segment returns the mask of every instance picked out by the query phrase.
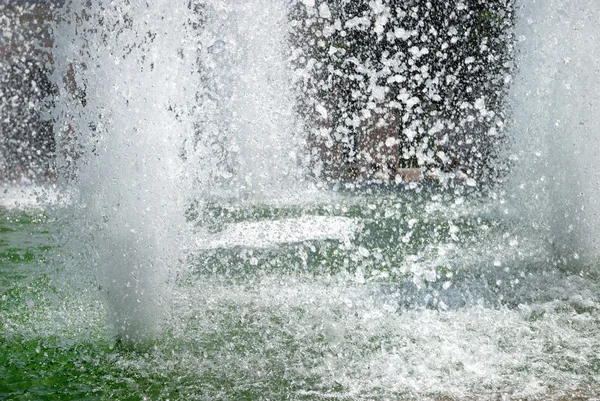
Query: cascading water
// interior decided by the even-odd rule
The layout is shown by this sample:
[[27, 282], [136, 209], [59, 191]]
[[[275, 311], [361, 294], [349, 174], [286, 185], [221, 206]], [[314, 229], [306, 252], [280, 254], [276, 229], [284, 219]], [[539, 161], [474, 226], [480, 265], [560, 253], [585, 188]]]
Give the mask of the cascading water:
[[258, 1], [234, 3], [212, 1], [184, 4], [125, 5], [99, 4], [90, 8], [74, 3], [67, 4], [55, 29], [56, 63], [54, 77], [63, 94], [56, 109], [61, 173], [75, 191], [76, 217], [84, 232], [75, 232], [74, 247], [83, 250], [85, 244], [94, 244], [79, 263], [91, 263], [99, 270], [103, 289], [109, 300], [113, 321], [120, 336], [133, 339], [153, 337], [168, 310], [170, 285], [181, 262], [183, 245], [190, 236], [184, 218], [184, 211], [216, 197], [255, 198], [290, 196], [304, 176], [297, 154], [303, 145], [293, 108], [290, 70], [284, 63], [287, 26], [284, 2], [268, 3]]

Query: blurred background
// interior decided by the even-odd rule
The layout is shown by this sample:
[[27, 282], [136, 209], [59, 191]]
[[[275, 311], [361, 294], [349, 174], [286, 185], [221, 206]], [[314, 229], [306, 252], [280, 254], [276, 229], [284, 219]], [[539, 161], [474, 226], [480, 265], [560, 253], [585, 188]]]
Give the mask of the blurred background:
[[61, 4], [57, 1], [29, 1], [8, 1], [0, 2], [0, 175], [0, 181], [25, 184], [35, 181], [51, 181], [55, 180], [53, 163], [55, 148], [52, 122], [48, 114], [48, 109], [51, 105], [54, 89], [50, 82], [50, 74], [52, 70], [52, 40], [50, 24], [54, 10]]

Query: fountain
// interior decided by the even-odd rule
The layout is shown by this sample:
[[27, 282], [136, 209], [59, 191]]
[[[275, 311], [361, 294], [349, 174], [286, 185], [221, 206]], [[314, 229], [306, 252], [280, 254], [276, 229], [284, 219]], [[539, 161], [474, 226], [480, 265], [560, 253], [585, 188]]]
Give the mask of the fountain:
[[521, 57], [521, 66], [513, 92], [516, 136], [518, 156], [515, 192], [527, 206], [526, 219], [544, 227], [555, 251], [556, 262], [567, 264], [596, 265], [599, 257], [597, 241], [599, 173], [594, 161], [598, 148], [598, 127], [594, 117], [600, 104], [595, 93], [598, 83], [596, 72], [598, 57], [595, 47], [588, 44], [598, 36], [592, 22], [598, 14], [598, 7], [591, 3], [570, 4], [566, 2], [552, 1], [548, 2], [533, 2], [522, 5], [519, 22]]
[[255, 197], [262, 193], [271, 197], [277, 192], [295, 191], [294, 184], [304, 178], [300, 164], [298, 151], [303, 147], [302, 129], [293, 109], [293, 95], [290, 90], [291, 72], [285, 61], [286, 57], [287, 11], [284, 3], [254, 0], [234, 2], [209, 1], [198, 3], [196, 12], [202, 15], [202, 23], [196, 33], [199, 37], [199, 60], [202, 83], [198, 88], [198, 120], [196, 130], [193, 164], [203, 177], [197, 180], [203, 197], [223, 197], [226, 191], [239, 198], [249, 194]]
[[[92, 243], [97, 244], [81, 258], [72, 261], [78, 266], [91, 264], [99, 276], [99, 284], [110, 301], [112, 321], [123, 340], [151, 337], [160, 325], [168, 309], [171, 276], [175, 274], [188, 235], [182, 211], [186, 202], [188, 181], [181, 156], [188, 133], [193, 131], [191, 106], [195, 101], [197, 85], [193, 75], [196, 57], [189, 11], [184, 3], [174, 8], [173, 2], [148, 5], [113, 5], [97, 4], [92, 7], [75, 3], [66, 4], [65, 21], [55, 27], [55, 48], [61, 51], [55, 62], [54, 76], [62, 94], [55, 111], [61, 175], [72, 180], [75, 225], [73, 246], [80, 252]], [[157, 21], [153, 19], [158, 15], [166, 15]]]
[[[161, 0], [150, 2], [67, 2], [53, 15], [53, 80], [57, 90], [53, 111], [61, 198], [39, 211], [2, 212], [0, 247], [0, 367], [0, 395], [50, 397], [66, 393], [70, 398], [211, 399], [558, 399], [597, 396], [600, 306], [594, 234], [598, 176], [594, 163], [597, 96], [584, 89], [595, 88], [595, 52], [585, 41], [596, 34], [589, 26], [599, 10], [590, 0], [571, 5], [552, 0], [516, 4], [500, 1], [485, 5], [462, 1], [391, 4], [385, 1]], [[432, 181], [404, 182], [396, 168], [416, 167]], [[512, 76], [513, 56], [519, 67]], [[513, 55], [513, 31], [518, 53]]]

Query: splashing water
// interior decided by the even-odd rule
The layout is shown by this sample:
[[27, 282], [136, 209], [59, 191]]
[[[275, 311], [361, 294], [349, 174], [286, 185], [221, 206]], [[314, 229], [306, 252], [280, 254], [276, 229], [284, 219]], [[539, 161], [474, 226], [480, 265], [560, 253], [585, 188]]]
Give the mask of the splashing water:
[[594, 25], [600, 13], [599, 5], [594, 2], [533, 1], [521, 4], [518, 28], [520, 32], [521, 64], [513, 90], [516, 146], [519, 160], [516, 165], [515, 180], [520, 187], [514, 188], [514, 195], [528, 198], [522, 203], [529, 207], [526, 219], [544, 228], [552, 244], [557, 262], [565, 264], [596, 264], [599, 256], [598, 237], [600, 198], [600, 172], [596, 158], [600, 148], [600, 127], [596, 118], [600, 107], [598, 67], [600, 54], [593, 44], [600, 34]]
[[[123, 338], [153, 337], [167, 313], [171, 281], [176, 275], [189, 234], [184, 215], [186, 208], [215, 197], [251, 197], [293, 196], [304, 176], [297, 155], [303, 146], [290, 92], [290, 69], [285, 66], [286, 8], [283, 2], [256, 1], [233, 3], [213, 1], [174, 5], [169, 3], [118, 5], [98, 4], [91, 8], [69, 2], [55, 25], [55, 49], [59, 52], [53, 77], [64, 93], [56, 109], [61, 172], [75, 190], [76, 219], [84, 232], [75, 234], [85, 244], [94, 244], [80, 263], [91, 263], [100, 271], [102, 287], [110, 301], [114, 324]], [[75, 248], [83, 248], [81, 241], [73, 241]]]
[[198, 118], [194, 165], [199, 174], [199, 191], [201, 196], [223, 196], [226, 192], [238, 198], [244, 194], [263, 195], [270, 197], [299, 188], [297, 182], [304, 177], [299, 158], [304, 145], [300, 134], [301, 128], [293, 109], [293, 95], [291, 91], [291, 71], [285, 61], [288, 53], [286, 39], [288, 32], [287, 9], [283, 1], [252, 0], [248, 1], [206, 1], [198, 4], [198, 12], [202, 14], [203, 22], [198, 32], [201, 45], [199, 55], [202, 83], [198, 89]]
[[[150, 3], [66, 3], [54, 21], [54, 81], [59, 91], [54, 112], [61, 179], [70, 198], [48, 217], [7, 214], [0, 227], [10, 238], [0, 240], [1, 300], [0, 364], [10, 367], [0, 372], [0, 394], [56, 394], [57, 388], [72, 397], [176, 399], [465, 399], [597, 397], [600, 301], [596, 273], [574, 262], [592, 263], [595, 252], [596, 200], [596, 96], [595, 49], [585, 41], [596, 34], [590, 25], [599, 9], [591, 2], [531, 1], [518, 7], [519, 70], [512, 88], [516, 164], [506, 197], [493, 187], [488, 200], [478, 189], [479, 159], [492, 156], [503, 122], [499, 107], [503, 84], [487, 86], [489, 76], [503, 80], [499, 70], [479, 75], [483, 60], [497, 60], [492, 39], [462, 43], [476, 55], [444, 52], [469, 36], [464, 26], [475, 19], [481, 32], [490, 32], [502, 18], [475, 2], [426, 2], [420, 12], [377, 0], [360, 4], [351, 2], [239, 0], [157, 1]], [[335, 161], [342, 142], [348, 165], [361, 155], [360, 140], [376, 130], [377, 149], [393, 148], [422, 168], [442, 168], [452, 154], [464, 154], [463, 171], [446, 172], [455, 179], [448, 186], [419, 182], [406, 187], [372, 187], [316, 197], [304, 189], [312, 156], [320, 152]], [[557, 268], [546, 246], [550, 238], [567, 268]], [[401, 126], [396, 132], [369, 119], [386, 115]], [[525, 219], [512, 219], [507, 201], [518, 202]], [[61, 271], [48, 279], [43, 269], [54, 262]], [[359, 54], [356, 38], [365, 40], [369, 51]], [[325, 177], [336, 170], [325, 162], [320, 167]], [[43, 262], [47, 246], [53, 247], [51, 262]], [[438, 23], [437, 15], [446, 15], [453, 24]], [[436, 29], [420, 24], [422, 15]], [[29, 269], [31, 278], [14, 274]], [[384, 47], [398, 45], [397, 55]]]
[[170, 279], [176, 270], [186, 235], [186, 228], [183, 213], [187, 197], [186, 174], [181, 156], [186, 138], [193, 129], [191, 108], [195, 101], [195, 44], [189, 11], [185, 2], [178, 5], [167, 1], [142, 4], [119, 5], [99, 3], [91, 7], [75, 3], [67, 4], [62, 20], [55, 28], [55, 46], [61, 53], [56, 62], [54, 75], [64, 94], [57, 108], [62, 174], [73, 179], [76, 227], [74, 246], [81, 249], [93, 244], [82, 260], [74, 260], [78, 264], [91, 264], [97, 269], [101, 284], [110, 302], [113, 322], [122, 337], [134, 339], [151, 337], [158, 329], [168, 309]]

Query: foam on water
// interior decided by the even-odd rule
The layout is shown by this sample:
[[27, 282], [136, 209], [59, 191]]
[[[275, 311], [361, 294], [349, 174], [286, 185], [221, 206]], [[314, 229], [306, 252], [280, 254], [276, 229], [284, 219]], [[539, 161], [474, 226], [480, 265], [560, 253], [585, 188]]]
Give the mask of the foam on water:
[[34, 186], [4, 185], [0, 185], [0, 207], [10, 210], [14, 209], [21, 210], [40, 210], [58, 204], [60, 199], [61, 202], [68, 202], [65, 196], [60, 196], [56, 187]]
[[[423, 397], [436, 394], [458, 397], [509, 392], [517, 396], [529, 396], [546, 392], [547, 387], [556, 386], [564, 390], [578, 386], [586, 359], [594, 356], [591, 349], [600, 339], [589, 331], [594, 325], [585, 314], [573, 314], [574, 309], [583, 308], [598, 316], [598, 303], [577, 299], [511, 309], [492, 309], [476, 306], [448, 311], [414, 309], [403, 310], [395, 297], [378, 296], [378, 287], [323, 280], [305, 280], [293, 278], [269, 277], [258, 281], [250, 287], [208, 280], [197, 288], [186, 288], [175, 336], [194, 342], [226, 332], [231, 344], [212, 351], [207, 358], [220, 361], [218, 366], [208, 364], [199, 357], [187, 354], [184, 359], [199, 372], [208, 369], [221, 372], [233, 372], [241, 386], [286, 379], [297, 382], [296, 395], [312, 395], [387, 399], [391, 394]], [[559, 336], [563, 348], [551, 356], [547, 348]], [[261, 351], [230, 355], [230, 347]], [[195, 308], [188, 302], [190, 297], [201, 300], [202, 308]], [[570, 359], [575, 373], [569, 374], [564, 367]], [[590, 378], [593, 374], [593, 368], [582, 375]], [[587, 339], [580, 335], [580, 330], [589, 333]], [[571, 285], [565, 285], [564, 291], [572, 291]], [[202, 324], [211, 319], [210, 327]]]
[[356, 220], [344, 217], [328, 216], [303, 216], [305, 217], [275, 220], [242, 222], [231, 224], [217, 234], [201, 236], [197, 242], [199, 248], [229, 248], [237, 246], [255, 248], [267, 248], [289, 243], [301, 243], [306, 241], [325, 240], [336, 240], [348, 245], [359, 225]]
[[[156, 385], [162, 396], [177, 399], [210, 398], [304, 398], [372, 399], [444, 397], [494, 399], [505, 393], [512, 397], [536, 397], [552, 399], [584, 389], [597, 383], [597, 348], [600, 344], [598, 325], [600, 306], [597, 293], [598, 280], [549, 268], [537, 237], [526, 237], [526, 231], [494, 219], [484, 221], [487, 228], [461, 234], [460, 241], [439, 240], [415, 250], [416, 259], [407, 259], [407, 280], [388, 280], [353, 274], [352, 268], [384, 261], [353, 249], [336, 248], [337, 257], [353, 260], [347, 271], [332, 275], [319, 273], [320, 266], [311, 266], [315, 271], [291, 271], [281, 264], [272, 269], [272, 259], [259, 248], [253, 248], [256, 260], [247, 264], [266, 273], [235, 276], [192, 269], [181, 271], [170, 295], [172, 313], [164, 320], [169, 329], [140, 352], [105, 346], [114, 343], [114, 332], [104, 322], [112, 306], [99, 301], [96, 291], [59, 293], [58, 297], [44, 279], [9, 294], [8, 304], [23, 305], [3, 312], [4, 333], [19, 342], [40, 342], [43, 352], [34, 357], [46, 363], [42, 353], [49, 351], [48, 337], [57, 342], [58, 352], [92, 346], [92, 354], [71, 355], [77, 369], [91, 359], [98, 386], [115, 385], [113, 396], [149, 393], [143, 386]], [[414, 200], [423, 206], [419, 209], [408, 203], [382, 202], [382, 195], [352, 199], [367, 210], [372, 203], [378, 205], [371, 215], [365, 213], [351, 245], [367, 249], [370, 239], [385, 235], [372, 224], [377, 212], [392, 217], [398, 206], [410, 211], [409, 218], [443, 224], [452, 213], [438, 209], [438, 201]], [[480, 202], [464, 201], [454, 210], [468, 221], [482, 217]], [[410, 278], [437, 269], [441, 262], [452, 274], [421, 280], [418, 287]], [[275, 229], [312, 219], [306, 218], [255, 222]], [[386, 226], [405, 227], [400, 217], [384, 221]], [[41, 226], [42, 230], [69, 230], [69, 225]], [[138, 382], [140, 387], [118, 387], [124, 381]], [[342, 219], [315, 218], [329, 224]], [[247, 246], [252, 247], [252, 240], [261, 240], [249, 235]], [[394, 249], [403, 252], [400, 240]]]

